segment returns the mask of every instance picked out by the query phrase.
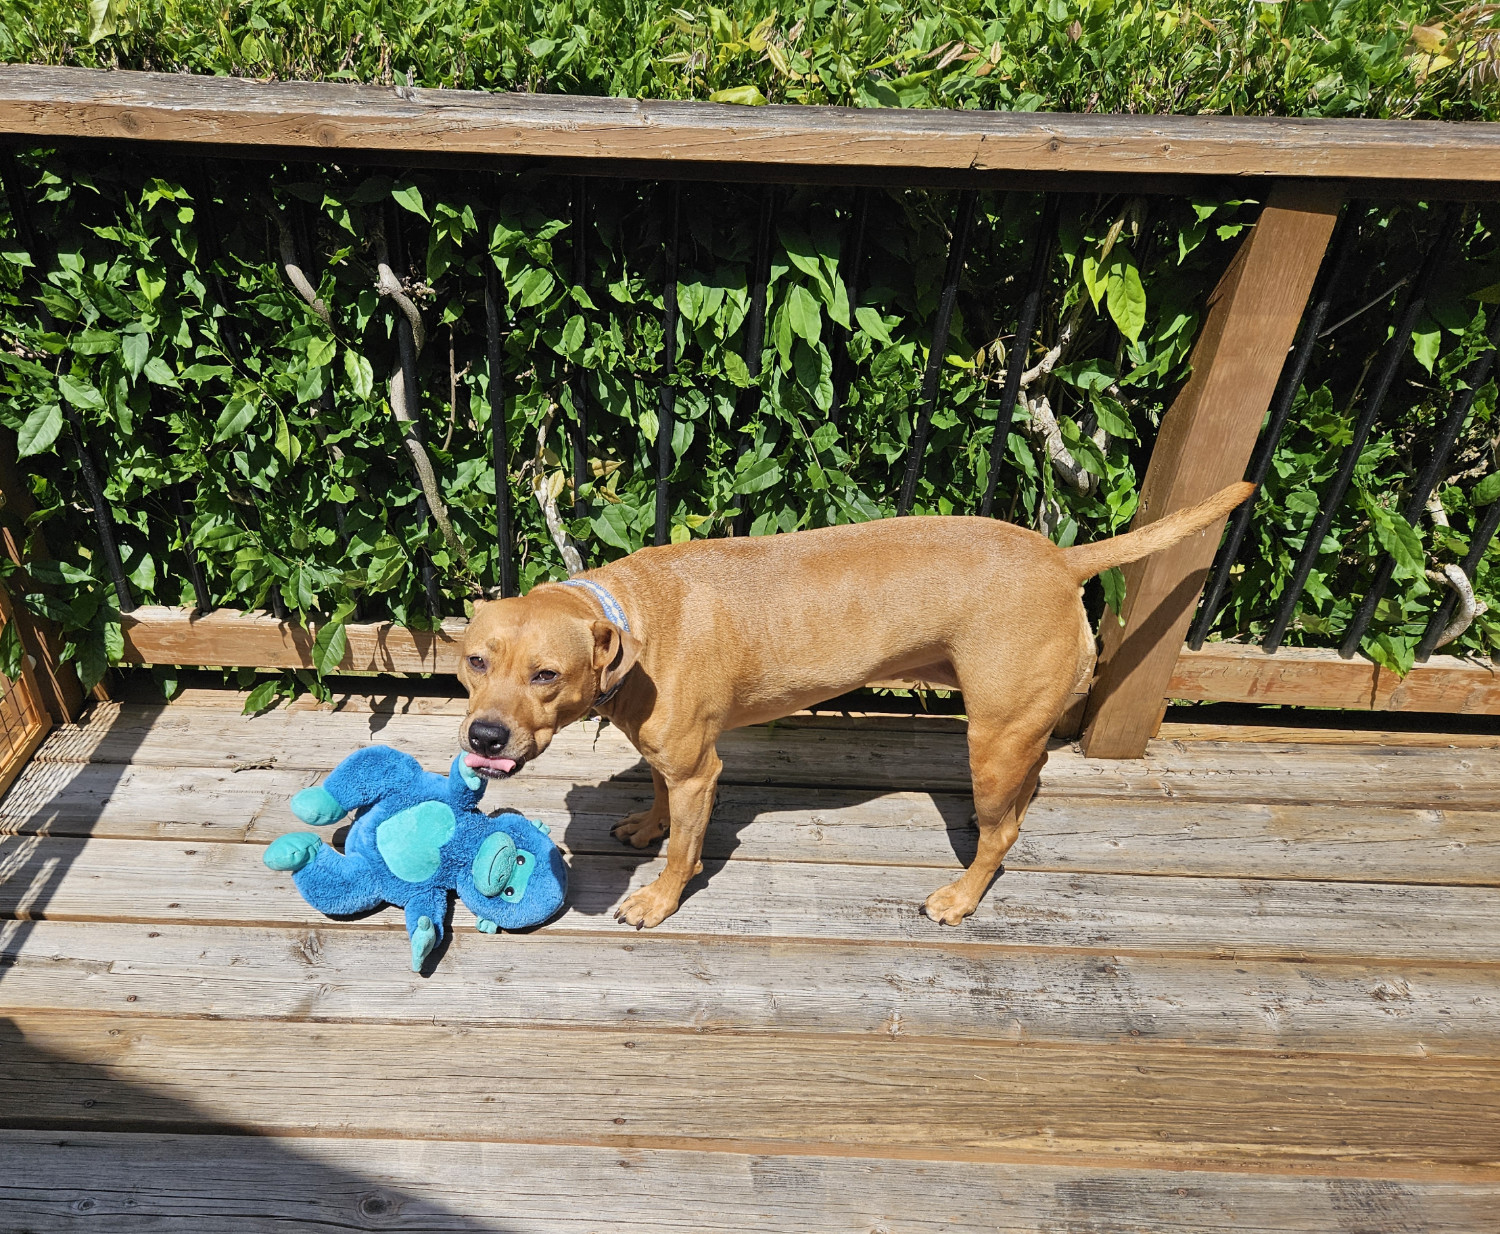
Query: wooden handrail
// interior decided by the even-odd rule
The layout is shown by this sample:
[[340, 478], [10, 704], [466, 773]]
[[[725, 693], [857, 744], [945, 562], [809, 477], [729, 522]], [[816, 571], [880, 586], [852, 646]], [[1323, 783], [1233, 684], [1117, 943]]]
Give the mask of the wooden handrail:
[[1500, 184], [1500, 124], [1226, 116], [1157, 116], [784, 106], [747, 107], [693, 102], [396, 88], [336, 83], [266, 82], [222, 77], [14, 65], [0, 67], [0, 134], [39, 141], [78, 138], [208, 144], [248, 155], [264, 148], [326, 155], [371, 151], [441, 162], [486, 155], [585, 161], [595, 171], [649, 163], [662, 170], [761, 166], [789, 180], [807, 172], [847, 179], [866, 168], [980, 177], [1001, 174], [1328, 178], [1384, 185], [1422, 181], [1460, 185], [1471, 195]]

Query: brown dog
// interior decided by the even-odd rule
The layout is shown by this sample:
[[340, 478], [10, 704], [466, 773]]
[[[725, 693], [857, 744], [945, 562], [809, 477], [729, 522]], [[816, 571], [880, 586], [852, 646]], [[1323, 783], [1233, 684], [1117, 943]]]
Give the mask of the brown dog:
[[973, 912], [1012, 844], [1046, 758], [1047, 741], [1071, 693], [1092, 675], [1095, 642], [1081, 602], [1081, 582], [1110, 567], [1136, 560], [1210, 527], [1249, 496], [1253, 486], [1236, 483], [1198, 505], [1111, 540], [1062, 549], [1035, 532], [998, 521], [963, 517], [908, 517], [765, 537], [706, 540], [649, 548], [563, 584], [541, 584], [527, 595], [480, 604], [465, 636], [460, 676], [472, 696], [462, 732], [469, 763], [488, 776], [510, 776], [544, 751], [557, 730], [596, 709], [619, 727], [651, 766], [656, 797], [650, 809], [623, 819], [613, 834], [638, 849], [670, 832], [665, 871], [622, 903], [617, 918], [638, 927], [655, 926], [675, 911], [685, 887], [696, 874], [721, 766], [715, 742], [725, 730], [775, 719], [880, 679], [913, 678], [962, 689], [980, 842], [973, 863], [959, 879], [928, 896], [924, 910], [934, 921], [955, 926]]

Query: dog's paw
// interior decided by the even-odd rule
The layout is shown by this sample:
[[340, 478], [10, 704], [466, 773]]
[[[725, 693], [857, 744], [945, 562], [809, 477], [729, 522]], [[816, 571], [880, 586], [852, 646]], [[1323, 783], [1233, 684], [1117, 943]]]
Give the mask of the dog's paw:
[[679, 899], [659, 886], [659, 882], [654, 882], [630, 895], [618, 908], [615, 915], [617, 922], [633, 926], [637, 929], [656, 926], [677, 911]]
[[623, 843], [634, 848], [641, 849], [653, 844], [667, 834], [669, 827], [668, 821], [658, 817], [647, 811], [630, 815], [612, 829], [612, 835]]
[[977, 904], [960, 880], [934, 891], [926, 900], [923, 911], [928, 918], [940, 924], [954, 926], [960, 925], [964, 919], [975, 911]]

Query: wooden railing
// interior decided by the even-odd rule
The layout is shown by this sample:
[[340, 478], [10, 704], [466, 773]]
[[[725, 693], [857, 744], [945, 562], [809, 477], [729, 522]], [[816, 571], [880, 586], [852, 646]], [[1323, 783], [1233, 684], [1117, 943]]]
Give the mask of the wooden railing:
[[[234, 157], [550, 169], [571, 174], [817, 183], [930, 185], [1039, 191], [1103, 189], [1168, 195], [1237, 188], [1264, 201], [1262, 212], [1213, 294], [1192, 357], [1192, 376], [1163, 418], [1134, 523], [1138, 527], [1244, 476], [1344, 202], [1351, 196], [1485, 201], [1500, 196], [1500, 126], [1483, 124], [740, 107], [705, 104], [456, 92], [25, 67], [0, 67], [0, 134], [25, 143], [145, 141]], [[1329, 651], [1213, 644], [1188, 652], [1183, 642], [1219, 540], [1212, 531], [1126, 569], [1127, 595], [1121, 622], [1105, 621], [1099, 670], [1083, 713], [1083, 748], [1096, 757], [1139, 757], [1171, 697], [1366, 709], [1500, 713], [1500, 678], [1493, 665], [1436, 655], [1401, 679], [1366, 660]], [[137, 608], [124, 621], [126, 662], [277, 668], [309, 665], [314, 632], [262, 614]], [[350, 626], [346, 669], [408, 672], [452, 672], [462, 622], [450, 621], [431, 634], [382, 624]]]

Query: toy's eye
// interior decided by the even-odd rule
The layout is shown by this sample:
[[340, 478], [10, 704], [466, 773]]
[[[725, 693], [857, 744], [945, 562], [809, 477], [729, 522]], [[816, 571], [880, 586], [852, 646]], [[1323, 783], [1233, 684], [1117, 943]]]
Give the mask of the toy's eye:
[[482, 656], [472, 655], [466, 658], [468, 666], [472, 671], [483, 674], [487, 669], [487, 663]]
[[514, 888], [510, 887], [507, 887], [502, 890], [502, 896], [509, 898], [513, 898], [515, 893]]
[[559, 675], [556, 671], [543, 669], [535, 673], [531, 679], [532, 684], [547, 684], [557, 680]]

